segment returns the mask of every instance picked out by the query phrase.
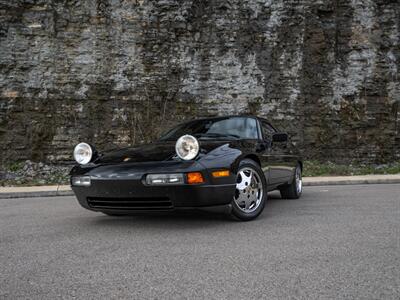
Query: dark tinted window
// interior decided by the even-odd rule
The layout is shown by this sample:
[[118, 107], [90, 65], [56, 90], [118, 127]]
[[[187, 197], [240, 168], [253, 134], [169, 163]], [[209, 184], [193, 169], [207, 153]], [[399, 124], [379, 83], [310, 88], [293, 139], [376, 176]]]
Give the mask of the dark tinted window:
[[272, 136], [276, 131], [271, 125], [266, 122], [262, 121], [261, 124], [263, 135], [264, 138], [268, 138], [272, 137]]
[[246, 139], [258, 139], [257, 124], [256, 120], [252, 118], [242, 117], [232, 117], [230, 118], [224, 118], [201, 120], [190, 122], [179, 126], [173, 129], [161, 138], [163, 140], [176, 140], [181, 136], [187, 134], [193, 135], [199, 138], [218, 138], [222, 137]]

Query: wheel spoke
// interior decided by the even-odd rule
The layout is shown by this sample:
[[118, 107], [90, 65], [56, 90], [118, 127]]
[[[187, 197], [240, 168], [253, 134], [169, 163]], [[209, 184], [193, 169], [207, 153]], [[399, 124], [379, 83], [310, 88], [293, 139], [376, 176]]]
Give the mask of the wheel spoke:
[[256, 190], [252, 190], [252, 193], [250, 197], [251, 202], [253, 202], [257, 204], [259, 199], [258, 198], [258, 191]]
[[237, 185], [237, 188], [240, 190], [244, 190], [249, 184], [250, 186], [251, 178], [251, 173], [249, 177], [244, 171], [239, 172], [239, 173], [241, 180]]
[[244, 191], [238, 191], [238, 195], [236, 199], [235, 197], [235, 200], [238, 205], [242, 205], [242, 203], [245, 203], [247, 198], [246, 194], [244, 193], [242, 192]]
[[244, 203], [245, 205], [244, 207], [247, 211], [249, 208], [249, 203], [247, 199], [246, 199]]

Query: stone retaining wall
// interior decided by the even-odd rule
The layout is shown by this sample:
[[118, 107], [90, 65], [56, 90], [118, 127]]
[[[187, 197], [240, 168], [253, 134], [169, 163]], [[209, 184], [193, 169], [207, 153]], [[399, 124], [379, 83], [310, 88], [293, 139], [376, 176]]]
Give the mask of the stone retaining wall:
[[251, 113], [269, 118], [271, 122], [291, 134], [293, 140], [302, 150], [306, 158], [338, 161], [388, 162], [400, 159], [400, 40], [400, 3], [395, 0], [339, 0], [325, 1], [305, 0], [293, 1], [273, 0], [155, 1], [133, 0], [0, 0], [0, 161], [29, 159], [50, 162], [70, 160], [72, 147], [79, 141], [88, 141], [103, 149], [149, 141], [174, 124], [191, 118], [217, 115]]

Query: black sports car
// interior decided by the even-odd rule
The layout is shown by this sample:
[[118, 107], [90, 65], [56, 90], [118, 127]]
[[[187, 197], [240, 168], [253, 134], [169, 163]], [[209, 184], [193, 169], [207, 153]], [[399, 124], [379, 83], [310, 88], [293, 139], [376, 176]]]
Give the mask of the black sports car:
[[184, 123], [174, 128], [153, 143], [119, 150], [108, 153], [100, 154], [89, 144], [81, 143], [75, 147], [74, 158], [79, 164], [71, 170], [71, 186], [80, 204], [90, 210], [103, 212], [108, 215], [123, 215], [138, 211], [171, 210], [178, 208], [192, 208], [228, 205], [232, 214], [241, 220], [250, 220], [255, 218], [263, 211], [268, 192], [279, 188], [282, 197], [296, 199], [300, 197], [302, 192], [302, 160], [299, 153], [289, 141], [287, 134], [279, 132], [265, 119], [248, 116], [228, 116], [196, 120]]

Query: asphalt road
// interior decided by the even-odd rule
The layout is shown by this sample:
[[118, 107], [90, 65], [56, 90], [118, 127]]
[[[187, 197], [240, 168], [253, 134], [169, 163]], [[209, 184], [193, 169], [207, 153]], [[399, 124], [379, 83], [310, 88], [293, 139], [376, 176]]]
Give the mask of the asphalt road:
[[281, 200], [276, 193], [272, 194], [264, 212], [256, 221], [244, 223], [231, 220], [224, 215], [204, 212], [188, 212], [160, 215], [124, 217], [110, 217], [87, 211], [80, 207], [73, 197], [14, 199], [0, 199], [0, 298], [54, 299], [59, 298], [100, 299], [120, 298], [143, 299], [260, 299], [290, 299], [400, 299], [400, 185], [360, 185], [351, 186], [307, 187], [301, 200]]

